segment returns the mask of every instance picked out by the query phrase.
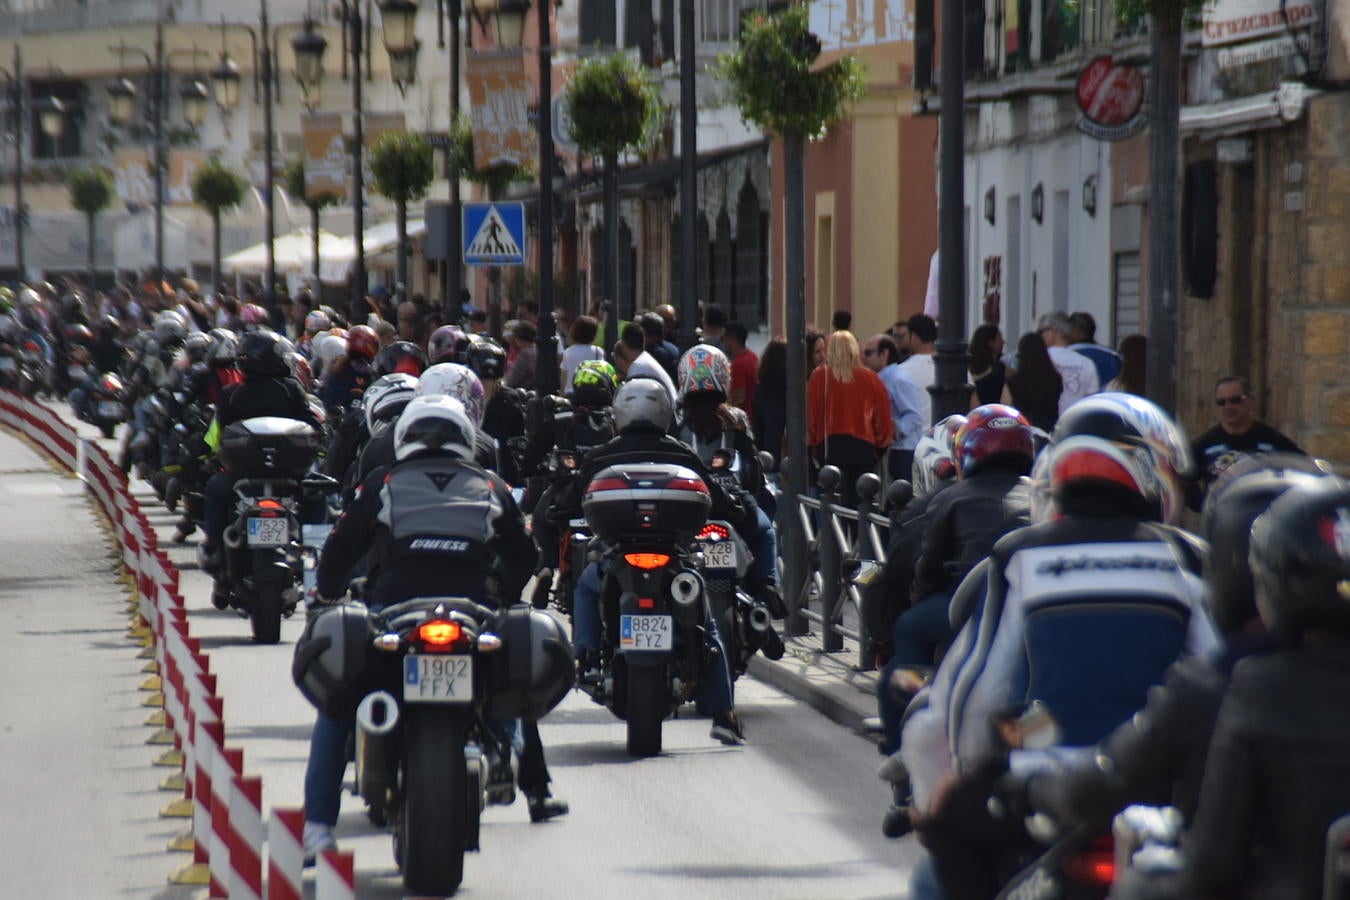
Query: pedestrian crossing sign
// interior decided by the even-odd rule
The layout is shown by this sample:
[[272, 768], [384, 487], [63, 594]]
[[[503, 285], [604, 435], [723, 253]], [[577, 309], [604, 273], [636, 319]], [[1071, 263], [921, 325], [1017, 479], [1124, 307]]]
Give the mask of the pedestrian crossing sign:
[[480, 202], [463, 204], [464, 263], [475, 266], [515, 266], [525, 264], [525, 216], [523, 202]]

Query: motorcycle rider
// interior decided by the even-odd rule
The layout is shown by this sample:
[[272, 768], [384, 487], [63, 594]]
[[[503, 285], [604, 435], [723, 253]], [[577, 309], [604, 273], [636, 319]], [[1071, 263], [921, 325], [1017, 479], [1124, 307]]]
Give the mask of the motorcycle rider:
[[364, 325], [358, 325], [348, 332], [345, 358], [339, 359], [333, 367], [325, 369], [318, 396], [334, 421], [340, 421], [353, 403], [363, 395], [365, 390], [378, 375], [373, 373], [373, 361], [380, 348], [379, 339], [374, 330]]
[[[367, 418], [361, 407], [362, 399], [370, 383], [386, 375], [402, 373], [417, 378], [425, 368], [425, 356], [419, 348], [407, 342], [395, 342], [373, 353], [365, 368], [369, 381], [360, 389], [347, 409], [335, 419], [336, 423], [322, 467], [323, 472], [346, 484], [345, 475], [350, 472], [371, 435], [367, 427]], [[363, 325], [352, 329], [364, 354], [371, 346], [366, 333], [374, 334], [374, 330]], [[377, 338], [374, 346], [379, 347]]]
[[[287, 340], [266, 328], [245, 333], [239, 340], [237, 364], [243, 375], [243, 382], [224, 388], [206, 439], [207, 446], [218, 449], [222, 430], [235, 422], [255, 417], [272, 416], [299, 420], [317, 428], [319, 424], [305, 392], [291, 373], [286, 357], [293, 349]], [[219, 569], [221, 543], [237, 476], [222, 469], [209, 478], [205, 486], [204, 538], [198, 550], [203, 570], [215, 577]], [[212, 600], [220, 609], [229, 602], [218, 582]]]
[[[1180, 429], [1155, 404], [1134, 395], [1107, 393], [1080, 400], [1057, 423], [1047, 469], [1057, 516], [1002, 537], [986, 562], [970, 573], [983, 595], [939, 667], [925, 707], [904, 726], [900, 755], [913, 780], [915, 818], [947, 898], [990, 897], [999, 889], [1001, 863], [1027, 841], [1019, 823], [993, 823], [980, 792], [991, 766], [1005, 765], [1020, 773], [1049, 764], [1047, 751], [1018, 750], [1009, 755], [990, 723], [1040, 701], [1060, 726], [1055, 754], [1082, 753], [1144, 705], [1148, 689], [1161, 681], [1167, 666], [1181, 656], [1211, 651], [1219, 641], [1205, 604], [1199, 573], [1203, 549], [1193, 537], [1172, 526], [1183, 505], [1182, 481], [1192, 469], [1188, 444]], [[923, 864], [916, 871], [916, 885], [931, 869]]]
[[708, 467], [718, 449], [735, 452], [739, 465], [739, 486], [746, 496], [744, 518], [735, 525], [754, 558], [748, 571], [750, 594], [765, 603], [775, 618], [781, 618], [787, 613], [778, 588], [776, 533], [768, 516], [755, 500], [765, 492], [765, 484], [748, 417], [743, 410], [726, 402], [731, 379], [730, 363], [723, 351], [713, 345], [699, 344], [687, 351], [679, 360], [677, 371], [681, 416], [674, 435], [693, 449]]
[[[98, 322], [94, 331], [94, 340], [87, 346], [91, 365], [90, 379], [98, 377], [101, 373], [116, 373], [120, 371], [124, 358], [125, 350], [120, 337], [120, 324], [115, 317], [105, 316]], [[88, 413], [87, 405], [88, 401], [90, 381], [86, 381], [72, 392], [70, 401], [78, 418], [84, 419]]]
[[1350, 484], [1341, 478], [1327, 477], [1289, 488], [1256, 520], [1251, 533], [1251, 567], [1256, 583], [1256, 607], [1279, 647], [1267, 655], [1248, 658], [1234, 669], [1218, 714], [1195, 821], [1184, 844], [1184, 896], [1222, 897], [1301, 898], [1322, 896], [1324, 857], [1330, 824], [1350, 811], [1350, 737], [1343, 712], [1350, 700]]
[[[674, 413], [668, 392], [660, 382], [643, 377], [623, 383], [614, 397], [613, 416], [617, 437], [589, 452], [577, 476], [559, 495], [549, 514], [557, 524], [581, 516], [581, 498], [596, 472], [625, 459], [677, 464], [697, 472], [709, 489], [713, 514], [735, 522], [743, 517], [745, 509], [742, 496], [729, 496], [692, 449], [668, 434], [673, 425]], [[711, 652], [699, 678], [699, 709], [712, 715], [713, 724], [710, 736], [727, 745], [742, 743], [745, 734], [733, 710], [731, 678], [727, 654], [712, 616], [708, 616], [704, 628]], [[601, 648], [600, 599], [604, 577], [599, 563], [592, 563], [579, 576], [574, 594], [574, 620], [573, 639], [583, 676], [591, 679], [599, 664], [596, 655]]]
[[[395, 425], [396, 464], [365, 479], [329, 535], [320, 556], [316, 583], [321, 603], [331, 603], [346, 593], [348, 576], [356, 561], [367, 559], [366, 602], [375, 610], [404, 600], [441, 593], [447, 584], [490, 607], [516, 601], [531, 571], [534, 549], [522, 516], [503, 481], [473, 463], [476, 428], [461, 402], [446, 396], [424, 396], [410, 401]], [[336, 845], [332, 830], [337, 822], [351, 721], [319, 714], [314, 728], [305, 780], [305, 850], [308, 858]], [[527, 797], [531, 822], [541, 822], [568, 812], [567, 804], [550, 795], [550, 779], [536, 728], [532, 738], [527, 728], [520, 761], [519, 783]]]
[[488, 337], [477, 335], [471, 337], [463, 352], [461, 361], [477, 375], [484, 388], [486, 401], [481, 430], [498, 443], [499, 473], [510, 484], [519, 486], [522, 482], [517, 445], [524, 443], [525, 429], [525, 403], [521, 392], [502, 383], [507, 361], [506, 352], [497, 342]]

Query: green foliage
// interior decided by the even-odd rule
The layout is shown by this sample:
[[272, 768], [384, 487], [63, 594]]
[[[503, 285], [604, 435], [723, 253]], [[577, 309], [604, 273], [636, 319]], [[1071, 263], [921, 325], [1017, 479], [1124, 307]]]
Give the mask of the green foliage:
[[370, 151], [372, 172], [375, 190], [396, 203], [405, 203], [423, 198], [434, 178], [434, 148], [418, 133], [392, 130], [380, 136]]
[[327, 207], [336, 204], [339, 200], [339, 196], [331, 192], [324, 192], [311, 199], [306, 195], [304, 156], [296, 156], [286, 166], [284, 172], [284, 179], [287, 193], [293, 198], [301, 201], [313, 212], [318, 212]]
[[1204, 0], [1115, 0], [1115, 11], [1118, 19], [1122, 22], [1128, 22], [1148, 16], [1171, 21], [1176, 21], [1183, 17], [1197, 16], [1204, 5]]
[[780, 136], [797, 134], [813, 140], [823, 137], [831, 125], [846, 115], [849, 106], [863, 96], [865, 89], [863, 64], [851, 55], [813, 73], [810, 68], [820, 52], [819, 39], [810, 32], [807, 4], [792, 4], [771, 16], [759, 11], [746, 17], [738, 49], [720, 58], [718, 73], [728, 84], [744, 119]]
[[485, 187], [491, 197], [500, 196], [512, 184], [532, 180], [533, 174], [530, 168], [511, 164], [501, 164], [483, 169], [475, 168], [472, 121], [467, 114], [461, 113], [451, 129], [448, 164], [451, 177], [459, 176]]
[[71, 203], [74, 208], [88, 216], [96, 215], [107, 209], [111, 205], [115, 195], [115, 188], [113, 176], [107, 169], [100, 167], [86, 167], [73, 170], [68, 174], [66, 181]]
[[659, 93], [639, 63], [626, 53], [616, 52], [588, 58], [580, 63], [565, 89], [565, 102], [570, 121], [569, 135], [583, 152], [604, 158], [648, 147], [659, 133], [662, 111]]
[[194, 202], [214, 216], [222, 212], [239, 206], [243, 201], [247, 187], [245, 179], [218, 158], [212, 158], [199, 168], [192, 179], [192, 189]]

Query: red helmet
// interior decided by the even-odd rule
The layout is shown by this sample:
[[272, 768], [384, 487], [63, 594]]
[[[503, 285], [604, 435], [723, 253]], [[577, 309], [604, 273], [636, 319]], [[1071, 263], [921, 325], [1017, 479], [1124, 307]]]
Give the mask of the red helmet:
[[971, 411], [953, 438], [953, 453], [959, 477], [966, 478], [989, 465], [994, 464], [1017, 469], [1023, 475], [1030, 471], [1035, 454], [1031, 427], [1026, 418], [1015, 408], [1001, 404], [985, 404]]
[[373, 329], [365, 325], [357, 325], [350, 330], [347, 337], [348, 358], [354, 358], [373, 359], [380, 350], [380, 344], [379, 337]]

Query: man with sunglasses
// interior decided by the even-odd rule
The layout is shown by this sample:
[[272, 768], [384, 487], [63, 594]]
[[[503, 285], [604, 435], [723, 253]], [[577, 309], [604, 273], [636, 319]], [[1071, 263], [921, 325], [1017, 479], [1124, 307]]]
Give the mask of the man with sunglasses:
[[1230, 374], [1219, 378], [1215, 388], [1215, 401], [1218, 408], [1218, 423], [1194, 439], [1192, 448], [1198, 471], [1197, 485], [1188, 498], [1191, 508], [1198, 511], [1208, 488], [1226, 469], [1242, 459], [1264, 453], [1281, 452], [1304, 453], [1293, 441], [1275, 428], [1255, 418], [1252, 387], [1244, 377]]

